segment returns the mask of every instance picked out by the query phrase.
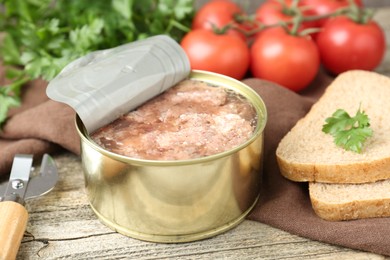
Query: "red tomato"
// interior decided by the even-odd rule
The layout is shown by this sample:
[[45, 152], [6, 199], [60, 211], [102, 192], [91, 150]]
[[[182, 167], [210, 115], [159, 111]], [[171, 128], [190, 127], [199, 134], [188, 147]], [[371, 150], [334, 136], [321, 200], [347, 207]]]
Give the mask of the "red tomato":
[[290, 35], [286, 30], [281, 27], [274, 27], [261, 32], [255, 40], [251, 48], [251, 72], [255, 77], [275, 82], [296, 92], [305, 88], [315, 77], [318, 72], [320, 64], [320, 56], [316, 45], [310, 36], [298, 36]]
[[358, 69], [367, 70], [371, 70], [379, 65], [384, 55], [386, 46], [384, 33], [377, 23], [371, 20], [366, 24], [360, 24], [353, 21], [349, 18], [343, 16], [339, 16], [329, 20], [324, 26], [322, 30], [318, 35], [317, 39], [317, 43], [324, 67], [334, 74], [338, 74], [348, 70]]
[[[324, 15], [332, 13], [341, 8], [349, 6], [349, 0], [302, 0], [300, 5], [309, 7], [312, 11], [314, 15]], [[324, 18], [317, 21], [319, 26], [322, 27], [328, 19]], [[363, 4], [361, 0], [354, 0], [355, 4], [360, 7], [363, 7]]]
[[[220, 29], [230, 23], [236, 24], [238, 26], [238, 24], [234, 22], [234, 15], [239, 14], [244, 14], [243, 10], [235, 3], [231, 1], [227, 0], [215, 0], [207, 3], [202, 6], [196, 13], [192, 23], [192, 29], [204, 29], [213, 30], [213, 27]], [[244, 39], [245, 37], [243, 33], [233, 29], [228, 31], [229, 34], [233, 34], [238, 36]]]
[[238, 37], [228, 34], [216, 34], [210, 30], [202, 29], [194, 30], [186, 34], [181, 41], [181, 45], [190, 60], [191, 68], [210, 71], [226, 75], [238, 79], [242, 79], [246, 73], [249, 67], [249, 50], [245, 41]]
[[[256, 11], [255, 16], [256, 14], [256, 20], [266, 25], [276, 24], [281, 21], [291, 22], [293, 18], [299, 10], [291, 8], [293, 0], [286, 0], [283, 2], [287, 5], [285, 7], [280, 1], [276, 0], [268, 0], [260, 5]], [[317, 27], [317, 21], [312, 21], [310, 22], [302, 22], [301, 29]], [[304, 10], [300, 9], [303, 15], [314, 15], [313, 11], [309, 9]], [[297, 8], [301, 8], [300, 2]]]

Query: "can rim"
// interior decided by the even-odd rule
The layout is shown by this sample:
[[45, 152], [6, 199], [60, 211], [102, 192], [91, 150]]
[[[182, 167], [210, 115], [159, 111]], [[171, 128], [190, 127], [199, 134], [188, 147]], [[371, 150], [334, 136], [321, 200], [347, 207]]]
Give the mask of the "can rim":
[[[231, 89], [241, 94], [247, 98], [255, 108], [258, 118], [262, 120], [257, 120], [256, 128], [253, 134], [248, 140], [232, 149], [219, 153], [203, 157], [180, 160], [154, 160], [129, 157], [111, 152], [101, 147], [92, 140], [89, 136], [86, 129], [79, 116], [76, 113], [75, 123], [76, 129], [81, 139], [96, 151], [113, 159], [124, 162], [141, 165], [169, 166], [174, 165], [185, 165], [196, 164], [211, 161], [231, 155], [248, 146], [256, 140], [258, 139], [259, 135], [263, 134], [265, 126], [267, 122], [267, 110], [264, 102], [258, 93], [247, 85], [240, 81], [227, 76], [212, 72], [199, 70], [192, 70], [189, 76], [190, 79], [196, 79], [204, 81]], [[236, 89], [230, 85], [240, 86], [242, 88]]]

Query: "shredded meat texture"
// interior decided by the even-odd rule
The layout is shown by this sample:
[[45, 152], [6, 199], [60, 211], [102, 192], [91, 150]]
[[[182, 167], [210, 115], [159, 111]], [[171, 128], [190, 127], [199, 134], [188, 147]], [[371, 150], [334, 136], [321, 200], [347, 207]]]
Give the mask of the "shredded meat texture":
[[193, 80], [185, 80], [160, 95], [144, 104], [137, 109], [122, 116], [111, 123], [99, 129], [90, 136], [100, 146], [112, 152], [134, 158], [153, 160], [181, 160], [198, 158], [211, 155], [229, 150], [243, 143], [252, 136], [256, 123], [256, 113], [250, 102], [243, 97], [226, 88], [214, 86], [201, 81]]

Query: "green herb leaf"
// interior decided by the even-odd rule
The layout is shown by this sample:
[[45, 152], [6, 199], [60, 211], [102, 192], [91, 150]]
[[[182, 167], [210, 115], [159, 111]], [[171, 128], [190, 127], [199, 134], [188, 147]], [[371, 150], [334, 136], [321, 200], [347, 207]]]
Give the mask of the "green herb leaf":
[[21, 64], [20, 57], [20, 53], [11, 35], [5, 35], [5, 36], [2, 43], [2, 49], [1, 54], [0, 52], [2, 58], [5, 63], [11, 63], [15, 65], [19, 65]]
[[322, 129], [323, 132], [331, 135], [334, 137], [334, 141], [336, 145], [353, 152], [360, 153], [362, 152], [363, 146], [368, 137], [372, 136], [373, 132], [370, 126], [370, 121], [366, 113], [359, 108], [354, 117], [351, 117], [345, 110], [341, 109], [336, 110], [332, 115], [332, 116], [326, 119]]
[[20, 99], [20, 95], [21, 89], [23, 85], [27, 80], [21, 72], [15, 69], [10, 69], [6, 71], [6, 75], [10, 75], [14, 80], [15, 78], [14, 82], [8, 85], [4, 86], [0, 86], [0, 128], [7, 118], [8, 111], [10, 108], [19, 106], [21, 102]]
[[16, 97], [5, 95], [0, 94], [0, 105], [1, 103], [0, 110], [0, 122], [5, 122], [5, 121], [7, 117], [7, 113], [10, 108], [19, 106], [20, 104], [20, 100]]

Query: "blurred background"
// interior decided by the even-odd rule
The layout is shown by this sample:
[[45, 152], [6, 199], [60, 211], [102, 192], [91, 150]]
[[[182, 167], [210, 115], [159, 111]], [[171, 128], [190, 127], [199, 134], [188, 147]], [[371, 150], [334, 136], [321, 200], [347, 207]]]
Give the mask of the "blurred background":
[[[264, 0], [235, 0], [234, 2], [240, 3], [241, 6], [249, 13], [254, 13], [254, 12], [260, 3], [264, 2]], [[377, 8], [383, 6], [390, 6], [390, 0], [363, 0], [363, 3], [368, 7], [373, 7]], [[209, 1], [210, 0], [195, 0], [195, 7], [198, 8], [205, 3]]]

